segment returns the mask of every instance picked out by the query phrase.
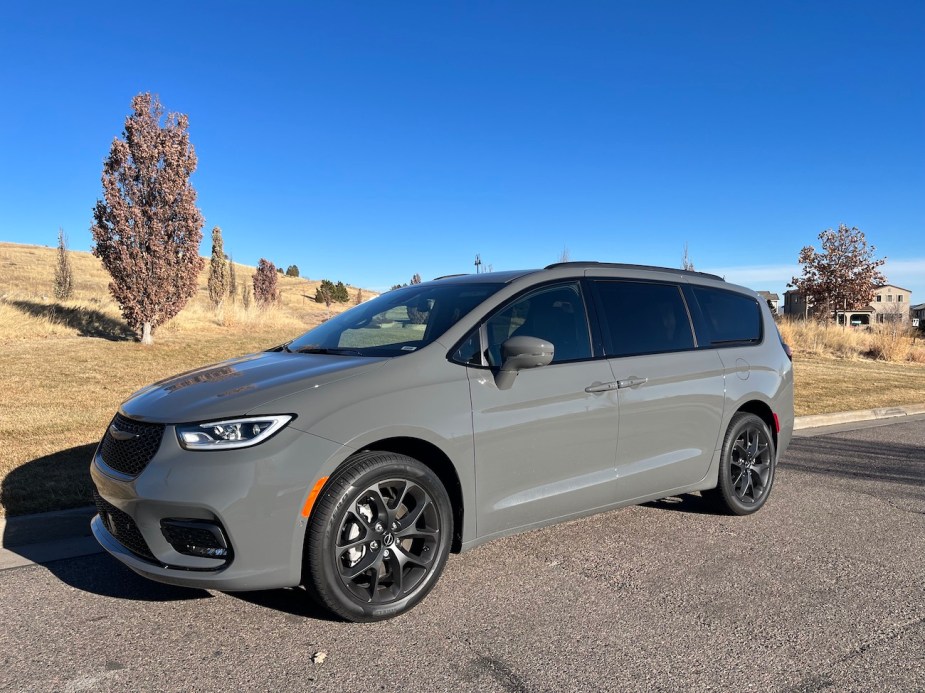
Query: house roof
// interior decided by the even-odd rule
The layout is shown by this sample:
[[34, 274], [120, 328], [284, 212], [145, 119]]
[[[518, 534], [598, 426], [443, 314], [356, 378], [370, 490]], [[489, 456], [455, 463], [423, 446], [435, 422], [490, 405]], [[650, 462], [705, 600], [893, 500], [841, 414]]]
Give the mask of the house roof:
[[880, 290], [888, 288], [892, 288], [901, 290], [911, 294], [911, 290], [888, 283], [876, 286], [875, 285], [875, 290]]
[[767, 300], [771, 300], [778, 301], [780, 300], [779, 294], [766, 291], [756, 291], [759, 295]]

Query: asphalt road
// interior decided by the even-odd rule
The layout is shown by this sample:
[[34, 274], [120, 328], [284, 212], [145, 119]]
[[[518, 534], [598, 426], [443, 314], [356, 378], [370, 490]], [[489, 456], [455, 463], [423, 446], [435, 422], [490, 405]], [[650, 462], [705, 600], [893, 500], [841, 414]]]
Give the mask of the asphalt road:
[[598, 690], [923, 691], [925, 682], [925, 420], [796, 439], [785, 456], [768, 506], [748, 519], [705, 514], [696, 495], [613, 512], [489, 544], [451, 560], [438, 586], [419, 608], [397, 619], [372, 626], [325, 621], [298, 590], [236, 595], [172, 588], [145, 581], [104, 554], [0, 571], [0, 690], [310, 690], [342, 691], [594, 691]]

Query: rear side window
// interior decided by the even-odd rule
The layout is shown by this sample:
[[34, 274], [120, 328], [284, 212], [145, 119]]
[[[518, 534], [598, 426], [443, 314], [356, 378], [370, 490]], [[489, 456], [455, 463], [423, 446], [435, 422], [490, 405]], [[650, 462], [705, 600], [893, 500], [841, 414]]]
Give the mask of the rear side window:
[[682, 351], [694, 348], [694, 340], [688, 312], [680, 289], [677, 285], [628, 281], [615, 281], [595, 280], [594, 284], [598, 296], [608, 356], [625, 356]]
[[759, 344], [762, 338], [761, 315], [758, 303], [754, 298], [738, 293], [700, 286], [693, 286], [693, 292], [699, 304], [709, 333], [708, 336], [713, 346], [727, 346], [741, 344]]

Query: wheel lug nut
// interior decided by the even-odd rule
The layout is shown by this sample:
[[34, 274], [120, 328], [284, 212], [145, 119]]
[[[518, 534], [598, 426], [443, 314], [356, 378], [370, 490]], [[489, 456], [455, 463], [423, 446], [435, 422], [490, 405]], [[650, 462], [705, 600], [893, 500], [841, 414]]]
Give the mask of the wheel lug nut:
[[391, 525], [391, 529], [394, 531], [398, 529], [399, 527], [399, 526], [398, 522], [392, 522]]
[[369, 546], [371, 550], [376, 550], [380, 547], [377, 541], [372, 541]]
[[374, 527], [375, 531], [378, 532], [382, 532], [384, 528], [382, 524], [382, 523], [377, 522]]
[[384, 558], [388, 559], [391, 555], [391, 553], [389, 550], [385, 550], [383, 556], [384, 554]]

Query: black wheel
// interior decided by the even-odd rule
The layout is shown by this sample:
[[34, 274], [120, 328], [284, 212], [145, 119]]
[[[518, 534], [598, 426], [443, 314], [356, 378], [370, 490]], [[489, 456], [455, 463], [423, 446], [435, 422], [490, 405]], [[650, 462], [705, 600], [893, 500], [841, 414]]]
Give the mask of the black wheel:
[[448, 494], [437, 476], [417, 460], [400, 454], [373, 451], [358, 454], [332, 475], [313, 511], [307, 534], [304, 581], [317, 600], [335, 614], [349, 621], [375, 621], [394, 617], [410, 609], [423, 599], [437, 581], [447, 560], [453, 533], [453, 514]]
[[737, 515], [747, 515], [755, 512], [763, 506], [769, 496], [774, 479], [776, 460], [774, 442], [767, 424], [755, 414], [740, 412], [732, 418], [723, 443], [719, 468], [718, 487], [702, 493], [720, 510]]

